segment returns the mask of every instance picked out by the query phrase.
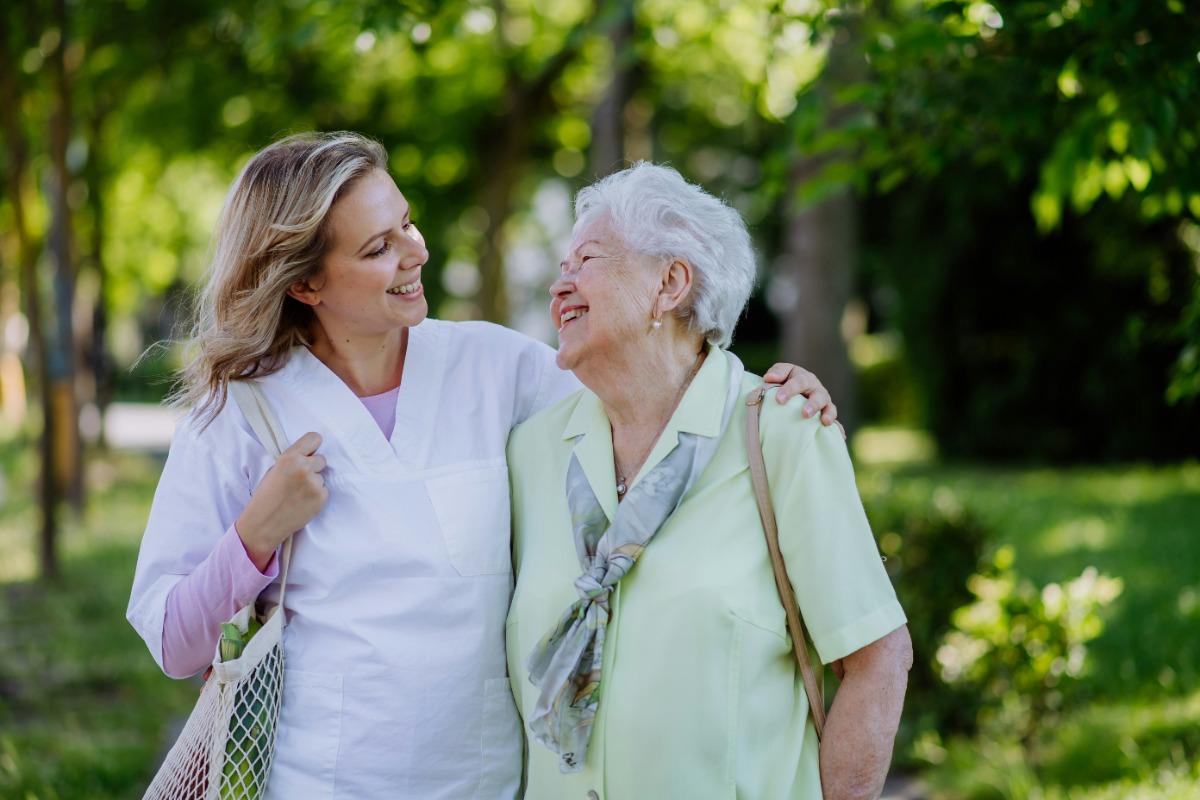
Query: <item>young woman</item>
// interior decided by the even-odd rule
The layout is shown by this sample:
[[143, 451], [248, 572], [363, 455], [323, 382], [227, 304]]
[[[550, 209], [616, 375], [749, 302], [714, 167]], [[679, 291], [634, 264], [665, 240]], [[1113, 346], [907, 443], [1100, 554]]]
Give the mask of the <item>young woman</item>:
[[[286, 607], [286, 677], [269, 798], [513, 798], [520, 782], [522, 738], [506, 675], [503, 629], [511, 588], [506, 440], [515, 424], [580, 388], [549, 347], [497, 325], [429, 320], [420, 275], [429, 255], [378, 144], [356, 134], [305, 134], [274, 143], [251, 159], [230, 190], [216, 231], [216, 249], [178, 399], [191, 412], [176, 430], [142, 543], [127, 616], [167, 675], [181, 678], [201, 671], [213, 656], [219, 623], [266, 589], [268, 601], [277, 596], [277, 547], [295, 531]], [[225, 390], [231, 380], [257, 380], [293, 446], [274, 464]], [[788, 380], [780, 394], [810, 392], [809, 405], [831, 425], [835, 410], [813, 376], [782, 364], [775, 377]]]

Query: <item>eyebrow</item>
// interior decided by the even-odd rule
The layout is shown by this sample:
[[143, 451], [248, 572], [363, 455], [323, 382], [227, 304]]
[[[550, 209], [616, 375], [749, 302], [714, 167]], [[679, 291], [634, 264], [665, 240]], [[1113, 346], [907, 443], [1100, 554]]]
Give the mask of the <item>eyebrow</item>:
[[[580, 243], [573, 251], [577, 253], [586, 245], [591, 244], [602, 246], [604, 245], [598, 240], [590, 239]], [[559, 265], [560, 269], [566, 264], [568, 259], [563, 259]]]
[[[373, 235], [366, 240], [364, 242], [356, 252], [356, 255], [361, 254], [367, 247], [367, 246], [380, 237], [386, 235], [394, 230], [390, 225], [388, 228]], [[404, 217], [407, 222], [410, 218], [411, 210], [410, 206], [406, 211]]]
[[380, 237], [385, 235], [393, 230], [390, 226], [388, 228], [375, 234], [370, 237], [361, 245], [356, 254], [360, 253], [368, 247], [372, 242]]

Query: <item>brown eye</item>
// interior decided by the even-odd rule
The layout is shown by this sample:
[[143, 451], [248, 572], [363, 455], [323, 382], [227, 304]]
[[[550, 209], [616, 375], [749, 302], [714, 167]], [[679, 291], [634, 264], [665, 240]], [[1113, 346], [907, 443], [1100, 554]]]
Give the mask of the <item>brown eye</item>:
[[367, 254], [367, 258], [374, 258], [384, 255], [390, 248], [390, 243], [386, 239], [378, 249]]

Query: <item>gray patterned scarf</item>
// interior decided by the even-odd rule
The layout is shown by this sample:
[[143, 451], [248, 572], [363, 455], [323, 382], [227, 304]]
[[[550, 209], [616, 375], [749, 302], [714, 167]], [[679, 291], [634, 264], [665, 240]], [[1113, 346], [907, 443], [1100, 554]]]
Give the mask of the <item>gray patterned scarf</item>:
[[739, 397], [743, 366], [734, 355], [713, 347], [708, 356], [728, 358], [731, 372], [719, 434], [715, 438], [680, 432], [677, 447], [630, 489], [619, 506], [610, 525], [575, 453], [571, 456], [566, 479], [566, 491], [578, 557], [584, 572], [573, 582], [580, 596], [535, 648], [527, 660], [531, 683], [541, 690], [528, 724], [534, 739], [560, 756], [560, 772], [581, 772], [600, 697], [604, 642], [610, 614], [609, 598], [622, 577], [627, 574], [659, 528], [671, 515], [712, 458], [729, 423]]

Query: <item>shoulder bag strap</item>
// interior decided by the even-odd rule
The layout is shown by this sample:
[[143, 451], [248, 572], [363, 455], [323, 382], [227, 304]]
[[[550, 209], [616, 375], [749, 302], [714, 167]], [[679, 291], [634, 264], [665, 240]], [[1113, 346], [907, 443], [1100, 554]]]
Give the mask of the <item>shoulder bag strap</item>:
[[792, 639], [794, 655], [801, 672], [818, 740], [822, 737], [826, 718], [823, 693], [808, 654], [808, 638], [779, 545], [778, 530], [770, 494], [760, 438], [760, 409], [766, 393], [766, 387], [758, 387], [747, 398], [747, 419], [746, 436], [748, 461], [759, 513], [764, 531], [778, 592], [785, 612], [787, 627]]
[[[231, 380], [228, 385], [228, 391], [244, 415], [259, 441], [273, 458], [277, 459], [287, 447], [287, 438], [271, 409], [261, 388], [255, 380]], [[289, 536], [285, 541], [281, 558], [279, 606], [283, 606], [293, 541], [294, 536]], [[286, 625], [286, 616], [281, 620]]]

